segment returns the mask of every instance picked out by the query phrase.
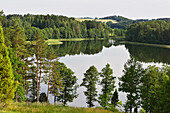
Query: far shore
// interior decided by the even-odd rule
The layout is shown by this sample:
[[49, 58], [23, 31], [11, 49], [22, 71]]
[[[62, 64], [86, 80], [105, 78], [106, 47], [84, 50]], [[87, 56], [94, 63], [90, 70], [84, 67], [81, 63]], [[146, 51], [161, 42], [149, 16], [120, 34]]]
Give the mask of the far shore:
[[122, 44], [132, 44], [137, 45], [150, 46], [157, 47], [166, 48], [170, 49], [170, 45], [156, 44], [145, 43], [137, 42], [123, 41], [119, 42]]
[[[73, 38], [69, 39], [49, 39], [45, 41], [49, 44], [47, 45], [56, 45], [63, 44], [64, 41], [77, 41], [90, 40], [104, 40], [107, 38], [96, 38], [98, 39], [92, 38]], [[32, 42], [35, 46], [35, 41], [33, 41]], [[31, 41], [26, 41], [29, 43], [31, 43]]]

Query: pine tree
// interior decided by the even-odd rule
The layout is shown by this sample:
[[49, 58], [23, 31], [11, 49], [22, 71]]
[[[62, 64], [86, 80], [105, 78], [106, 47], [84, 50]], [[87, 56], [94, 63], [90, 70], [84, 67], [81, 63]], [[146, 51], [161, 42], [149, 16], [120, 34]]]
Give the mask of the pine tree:
[[1, 22], [3, 18], [3, 13], [4, 13], [2, 9], [0, 12], [0, 24], [1, 26]]
[[53, 34], [53, 38], [58, 39], [60, 38], [60, 32], [58, 28], [54, 27]]
[[106, 107], [111, 99], [112, 93], [113, 90], [114, 92], [115, 84], [114, 86], [115, 82], [114, 79], [116, 78], [112, 75], [113, 73], [112, 69], [111, 69], [109, 64], [107, 64], [106, 67], [103, 68], [101, 73], [100, 74], [101, 78], [102, 76], [102, 82], [101, 80], [100, 85], [102, 85], [102, 94], [100, 94], [99, 98], [99, 102], [101, 106]]
[[127, 62], [124, 66], [124, 71], [123, 69], [124, 75], [118, 79], [120, 80], [119, 84], [119, 90], [127, 93], [127, 98], [126, 107], [127, 105], [130, 112], [131, 113], [132, 113], [132, 109], [135, 108], [139, 108], [140, 102], [140, 92], [139, 94], [140, 90], [141, 79], [142, 75], [143, 77], [144, 71], [141, 64], [134, 60], [136, 59], [132, 58], [131, 59], [127, 61]]
[[96, 96], [97, 98], [97, 90], [96, 85], [99, 80], [98, 74], [99, 76], [99, 74], [95, 66], [91, 66], [86, 72], [85, 74], [84, 72], [84, 76], [83, 81], [81, 85], [82, 86], [86, 87], [87, 89], [87, 91], [84, 91], [85, 96], [87, 96], [86, 99], [87, 97], [87, 102], [85, 103], [87, 103], [89, 107], [93, 107], [94, 106], [93, 102], [97, 101]]
[[0, 102], [7, 102], [8, 100], [12, 100], [14, 98], [14, 94], [16, 90], [16, 84], [14, 80], [14, 77], [11, 64], [10, 60], [8, 56], [8, 53], [7, 48], [4, 44], [4, 40], [2, 27], [0, 25], [0, 62], [1, 60], [0, 65]]
[[16, 101], [20, 100], [24, 100], [25, 99], [24, 92], [24, 87], [25, 81], [22, 79], [25, 78], [25, 72], [26, 74], [25, 65], [24, 67], [25, 63], [24, 58], [27, 57], [28, 57], [27, 50], [25, 49], [26, 43], [25, 38], [25, 34], [23, 28], [20, 27], [19, 23], [20, 21], [15, 19], [15, 17], [13, 21], [12, 19], [12, 24], [13, 24], [8, 30], [5, 35], [7, 36], [6, 39], [7, 41], [8, 39], [8, 50], [10, 54], [9, 55], [11, 62], [13, 70], [15, 81], [18, 81], [19, 83], [19, 84], [16, 91], [16, 96], [15, 94]]
[[27, 75], [27, 80], [32, 81], [30, 82], [32, 83], [28, 84], [28, 88], [27, 89], [29, 93], [30, 91], [29, 100], [29, 101], [34, 102], [38, 101], [36, 100], [37, 96], [37, 75], [36, 77], [37, 72], [36, 74], [37, 70], [36, 66], [35, 66], [32, 64], [29, 69]]
[[[168, 104], [167, 100], [166, 101], [162, 101], [167, 97], [163, 97], [164, 94], [166, 94], [165, 91], [166, 84], [169, 79], [169, 77], [170, 76], [166, 75], [165, 71], [155, 66], [148, 66], [146, 69], [146, 73], [142, 76], [141, 81], [142, 84], [140, 89], [141, 91], [141, 96], [140, 94], [142, 107], [143, 108], [147, 111], [145, 112], [163, 112], [165, 110], [164, 106]], [[167, 104], [164, 103], [166, 103], [167, 101]], [[169, 96], [169, 93], [168, 94]]]
[[53, 64], [51, 74], [51, 76], [50, 87], [51, 85], [50, 89], [50, 93], [53, 94], [54, 98], [54, 104], [56, 101], [57, 95], [60, 95], [60, 91], [62, 91], [64, 86], [63, 84], [62, 77], [60, 73], [61, 69], [62, 71], [63, 65], [63, 64], [57, 61], [53, 62]]
[[64, 106], [65, 105], [68, 103], [66, 102], [72, 102], [75, 97], [76, 99], [78, 95], [77, 92], [78, 85], [75, 83], [77, 83], [77, 79], [76, 76], [73, 76], [74, 72], [72, 72], [72, 70], [68, 68], [62, 63], [61, 66], [62, 64], [62, 69], [60, 71], [61, 80], [63, 84], [63, 90], [60, 90], [60, 94], [57, 95], [57, 101], [62, 102]]
[[47, 102], [48, 104], [49, 95], [50, 87], [51, 79], [52, 67], [53, 67], [55, 62], [53, 60], [57, 59], [54, 51], [52, 47], [51, 46], [48, 48], [48, 52], [47, 57], [49, 66], [48, 77], [48, 83], [47, 96]]
[[41, 79], [43, 71], [45, 61], [46, 53], [47, 44], [42, 36], [41, 32], [38, 30], [37, 34], [35, 35], [36, 43], [35, 49], [36, 59], [36, 63], [35, 61], [37, 68], [37, 102], [39, 102], [39, 98], [40, 88]]
[[118, 93], [117, 88], [113, 94], [111, 101], [111, 104], [115, 106], [114, 107], [116, 106], [117, 102], [119, 102]]
[[46, 102], [47, 100], [47, 98], [46, 93], [42, 92], [40, 95], [39, 101], [42, 103], [42, 102]]
[[34, 48], [32, 44], [27, 43], [26, 46], [25, 46], [27, 51], [26, 51], [24, 55], [21, 56], [22, 60], [24, 63], [22, 67], [23, 73], [23, 86], [25, 90], [25, 95], [29, 94], [30, 87], [29, 89], [30, 85], [29, 87], [30, 83], [30, 80], [32, 76], [30, 76], [31, 74], [30, 73], [30, 69], [32, 73], [32, 67], [35, 67], [33, 66], [34, 62], [32, 62], [36, 59], [33, 57], [34, 53]]

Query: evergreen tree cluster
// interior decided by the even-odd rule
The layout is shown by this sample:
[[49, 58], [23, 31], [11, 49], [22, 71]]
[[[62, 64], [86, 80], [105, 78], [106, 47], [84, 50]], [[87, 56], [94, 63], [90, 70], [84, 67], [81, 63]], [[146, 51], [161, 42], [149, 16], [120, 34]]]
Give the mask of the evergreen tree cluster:
[[108, 38], [109, 36], [109, 32], [111, 28], [109, 28], [106, 24], [93, 21], [89, 21], [79, 22], [74, 19], [76, 18], [69, 18], [65, 16], [47, 15], [35, 15], [27, 14], [23, 16], [21, 15], [8, 15], [3, 17], [2, 22], [2, 23], [5, 33], [9, 31], [16, 21], [18, 21], [19, 25], [23, 30], [24, 28], [24, 34], [26, 35], [26, 39], [27, 41], [31, 41], [35, 40], [34, 37], [34, 36], [38, 31], [39, 30], [43, 35], [44, 39], [54, 39], [67, 38], [65, 39], [74, 38]]
[[[1, 50], [0, 48], [1, 54], [0, 77], [0, 84], [2, 85], [0, 88], [0, 102], [5, 102], [13, 99], [17, 102], [25, 101], [36, 102], [44, 102], [44, 100], [49, 103], [49, 94], [52, 94], [60, 100], [59, 96], [63, 94], [62, 91], [64, 91], [67, 93], [63, 103], [65, 104], [68, 102], [74, 101], [72, 100], [77, 97], [76, 89], [77, 85], [76, 84], [77, 78], [73, 75], [74, 73], [63, 64], [61, 65], [56, 56], [53, 48], [49, 47], [45, 41], [43, 35], [39, 29], [34, 36], [36, 45], [29, 44], [31, 43], [26, 43], [26, 38], [24, 31], [17, 21], [15, 21], [14, 25], [10, 26], [10, 30], [6, 32], [6, 36], [4, 41], [2, 26], [0, 29], [0, 44]], [[48, 86], [47, 93], [44, 93], [40, 94], [41, 84], [44, 81]], [[48, 94], [46, 98], [44, 94]], [[64, 90], [65, 86], [68, 89]], [[68, 82], [64, 82], [68, 79]]]
[[16, 87], [18, 82], [16, 81], [15, 80], [14, 75], [12, 69], [12, 67], [9, 56], [7, 55], [9, 54], [6, 46], [4, 43], [4, 39], [2, 27], [0, 25], [0, 103], [8, 103], [8, 101], [12, 100], [14, 98], [14, 94], [16, 90]]
[[126, 34], [126, 38], [129, 42], [130, 41], [144, 42], [151, 43], [166, 44], [170, 44], [170, 21], [158, 21], [154, 20], [156, 21], [141, 22], [131, 25], [127, 30]]
[[124, 65], [124, 69], [123, 72], [124, 72], [123, 76], [119, 78], [120, 82], [119, 83], [119, 91], [126, 92], [127, 94], [127, 100], [124, 106], [125, 110], [125, 112], [129, 112], [132, 113], [133, 109], [135, 113], [137, 113], [140, 107], [144, 109], [146, 113], [166, 113], [170, 111], [169, 107], [168, 107], [170, 102], [169, 95], [169, 87], [170, 79], [169, 81], [170, 73], [170, 67], [168, 66], [164, 66], [161, 68], [159, 68], [155, 66], [148, 66], [146, 69], [142, 68], [142, 64], [137, 61], [133, 58], [127, 61], [128, 62]]
[[[87, 103], [89, 107], [93, 107], [94, 106], [94, 102], [96, 102], [98, 101], [101, 106], [105, 108], [110, 110], [115, 111], [118, 109], [115, 107], [121, 105], [121, 102], [119, 102], [118, 93], [116, 89], [114, 89], [115, 87], [115, 78], [117, 78], [113, 76], [113, 72], [108, 63], [102, 70], [101, 73], [98, 72], [95, 66], [91, 66], [84, 74], [83, 83], [82, 81], [81, 86], [83, 86], [87, 89], [84, 93], [86, 97], [87, 101], [86, 103]], [[98, 95], [97, 88], [96, 88], [98, 83], [102, 86], [101, 93], [100, 95], [99, 93], [99, 98]], [[101, 77], [101, 82], [100, 80]], [[98, 99], [96, 98], [98, 97]]]

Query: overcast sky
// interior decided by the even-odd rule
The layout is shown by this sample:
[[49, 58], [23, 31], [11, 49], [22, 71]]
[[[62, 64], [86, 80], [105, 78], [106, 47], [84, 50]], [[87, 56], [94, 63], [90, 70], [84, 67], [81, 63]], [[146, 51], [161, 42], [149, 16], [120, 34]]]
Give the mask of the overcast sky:
[[52, 14], [69, 16], [76, 17], [101, 17], [115, 15], [119, 15], [127, 17], [132, 19], [147, 18], [151, 19], [152, 18], [170, 17], [170, 0], [1, 0], [0, 3], [0, 7], [2, 11], [3, 9], [5, 14], [25, 14], [29, 13], [34, 14]]

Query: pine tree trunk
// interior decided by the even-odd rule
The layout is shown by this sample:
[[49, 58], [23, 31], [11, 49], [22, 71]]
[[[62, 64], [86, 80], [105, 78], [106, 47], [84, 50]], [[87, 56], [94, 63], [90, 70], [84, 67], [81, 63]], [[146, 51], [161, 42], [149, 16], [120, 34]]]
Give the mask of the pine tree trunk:
[[66, 101], [65, 96], [66, 98], [66, 93], [67, 89], [65, 85], [64, 92], [63, 101], [64, 107], [66, 105]]
[[[130, 103], [130, 113], [132, 113], [132, 105]], [[130, 91], [130, 95], [132, 98], [132, 93]]]
[[[38, 85], [38, 103], [39, 101], [40, 88], [41, 78], [41, 67], [40, 70], [40, 75]], [[41, 60], [40, 62], [40, 68], [41, 66]]]
[[39, 61], [38, 56], [37, 54], [37, 103], [39, 103], [39, 84], [38, 86], [39, 81], [38, 83], [39, 79], [38, 80], [39, 76], [38, 78], [39, 70], [39, 66], [38, 59]]
[[[89, 107], [92, 107], [92, 99], [91, 95], [90, 94], [90, 99], [89, 101], [90, 101]], [[90, 93], [91, 94], [92, 94], [92, 91], [90, 87]]]
[[50, 82], [51, 70], [51, 62], [50, 64], [49, 77], [48, 85], [47, 98], [47, 102], [48, 104], [49, 96], [49, 90]]
[[56, 103], [56, 96], [54, 96], [54, 106]]
[[132, 107], [130, 105], [130, 113], [132, 113]]

